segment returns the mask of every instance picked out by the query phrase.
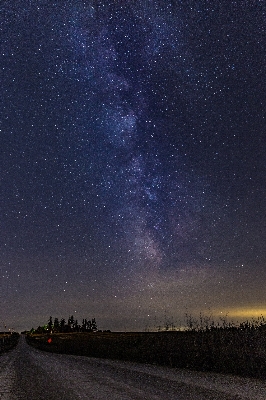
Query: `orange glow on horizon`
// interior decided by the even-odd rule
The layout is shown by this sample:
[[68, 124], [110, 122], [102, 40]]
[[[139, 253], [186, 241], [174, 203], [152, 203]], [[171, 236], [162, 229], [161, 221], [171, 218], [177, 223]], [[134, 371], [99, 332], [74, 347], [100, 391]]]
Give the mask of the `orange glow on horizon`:
[[242, 319], [249, 318], [256, 318], [265, 316], [266, 318], [266, 307], [264, 308], [260, 307], [260, 308], [253, 307], [247, 308], [249, 307], [241, 307], [239, 308], [233, 308], [225, 310], [220, 311], [218, 310], [214, 310], [216, 311], [212, 314], [216, 317], [222, 317], [222, 318], [226, 317], [230, 320], [230, 317], [235, 318], [244, 318]]

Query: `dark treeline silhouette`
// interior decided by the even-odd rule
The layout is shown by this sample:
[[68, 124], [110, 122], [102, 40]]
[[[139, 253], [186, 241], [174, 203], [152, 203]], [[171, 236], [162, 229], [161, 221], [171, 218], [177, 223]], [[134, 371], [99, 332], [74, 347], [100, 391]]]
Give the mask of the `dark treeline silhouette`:
[[76, 318], [75, 320], [72, 314], [67, 321], [63, 318], [60, 320], [55, 316], [54, 321], [51, 315], [48, 321], [48, 323], [35, 329], [32, 328], [31, 333], [60, 333], [81, 332], [94, 332], [98, 331], [96, 321], [94, 317], [90, 320], [84, 319], [83, 318], [81, 326]]

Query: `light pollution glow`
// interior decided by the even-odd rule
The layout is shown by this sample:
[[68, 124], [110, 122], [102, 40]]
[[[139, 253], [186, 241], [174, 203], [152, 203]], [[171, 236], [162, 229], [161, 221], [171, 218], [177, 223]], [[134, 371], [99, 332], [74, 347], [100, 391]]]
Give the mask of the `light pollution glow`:
[[222, 311], [215, 310], [212, 314], [215, 317], [222, 317], [226, 316], [229, 321], [231, 316], [232, 319], [233, 318], [239, 318], [244, 319], [248, 318], [249, 319], [262, 317], [266, 316], [266, 308], [257, 308], [251, 307], [253, 308], [244, 307], [240, 307], [242, 308], [230, 308], [226, 310]]

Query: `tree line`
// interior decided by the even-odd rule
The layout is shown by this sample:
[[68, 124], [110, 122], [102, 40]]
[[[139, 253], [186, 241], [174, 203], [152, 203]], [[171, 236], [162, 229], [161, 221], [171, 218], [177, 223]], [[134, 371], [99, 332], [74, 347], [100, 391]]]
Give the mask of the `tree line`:
[[79, 324], [77, 319], [74, 319], [74, 315], [71, 315], [66, 322], [65, 318], [59, 318], [50, 316], [46, 325], [40, 326], [36, 329], [32, 328], [31, 333], [59, 333], [80, 332], [94, 332], [98, 331], [97, 324], [95, 318], [88, 320], [86, 318], [82, 320], [82, 324]]

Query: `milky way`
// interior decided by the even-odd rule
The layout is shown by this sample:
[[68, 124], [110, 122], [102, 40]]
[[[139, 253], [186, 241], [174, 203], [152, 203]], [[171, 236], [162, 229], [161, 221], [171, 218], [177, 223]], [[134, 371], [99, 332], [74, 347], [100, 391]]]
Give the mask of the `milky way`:
[[75, 313], [80, 317], [96, 317], [104, 329], [152, 329], [170, 315], [180, 321], [186, 309], [197, 312], [211, 309], [213, 314], [239, 309], [264, 308], [263, 281], [265, 274], [265, 126], [265, 5], [261, 2], [230, 2], [224, 5], [219, 1], [196, 2], [168, 1], [70, 1], [63, 5], [53, 1], [4, 1], [1, 7], [1, 111], [1, 300], [2, 308], [0, 318], [20, 330], [46, 322], [50, 315], [61, 317]]

